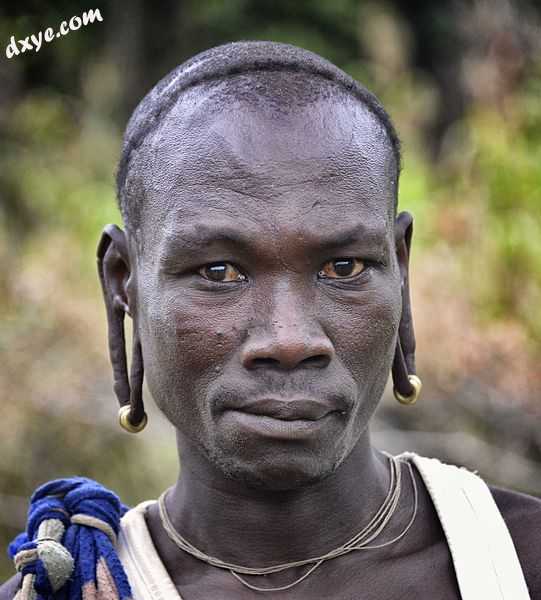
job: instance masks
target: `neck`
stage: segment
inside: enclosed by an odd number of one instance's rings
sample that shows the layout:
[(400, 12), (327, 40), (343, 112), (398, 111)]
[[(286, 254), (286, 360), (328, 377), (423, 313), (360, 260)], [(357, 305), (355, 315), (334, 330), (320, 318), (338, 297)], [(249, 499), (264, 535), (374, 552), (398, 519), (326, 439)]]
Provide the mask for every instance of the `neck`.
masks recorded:
[(173, 525), (187, 540), (206, 553), (226, 561), (253, 567), (262, 567), (323, 554), (343, 543), (368, 523), (383, 501), (389, 488), (389, 470), (388, 459), (373, 449), (367, 432), (359, 441), (354, 449), (334, 473), (321, 481), (300, 489), (284, 491), (252, 490), (243, 483), (229, 479), (215, 469), (195, 451), (182, 444), (182, 474), (167, 496), (167, 509)]

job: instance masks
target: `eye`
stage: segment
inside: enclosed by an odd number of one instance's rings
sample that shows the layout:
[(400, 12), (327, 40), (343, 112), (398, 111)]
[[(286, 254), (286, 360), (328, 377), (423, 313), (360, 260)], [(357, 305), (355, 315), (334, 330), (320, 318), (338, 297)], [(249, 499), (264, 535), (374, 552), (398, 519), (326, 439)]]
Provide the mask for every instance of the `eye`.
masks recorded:
[(197, 272), (204, 278), (214, 282), (223, 282), (227, 283), (246, 280), (246, 278), (233, 264), (226, 262), (221, 262), (219, 263), (214, 263), (206, 265), (200, 268)]
[(365, 268), (364, 262), (356, 258), (337, 258), (327, 262), (319, 272), (318, 276), (322, 278), (336, 279), (347, 278), (351, 278), (361, 273)]

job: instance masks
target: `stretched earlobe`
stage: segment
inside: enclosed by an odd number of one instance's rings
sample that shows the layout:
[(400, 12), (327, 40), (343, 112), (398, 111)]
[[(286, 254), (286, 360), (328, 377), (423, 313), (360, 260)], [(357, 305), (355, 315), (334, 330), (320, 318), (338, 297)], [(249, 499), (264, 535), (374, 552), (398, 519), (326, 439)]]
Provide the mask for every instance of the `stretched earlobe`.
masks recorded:
[(422, 385), (421, 380), (415, 375), (415, 351), (416, 345), (413, 324), (409, 285), (409, 260), (413, 227), (413, 217), (408, 212), (402, 212), (397, 217), (395, 227), (396, 249), (401, 278), (402, 310), (396, 347), (392, 368), (394, 394), (398, 401), (404, 404), (412, 404), (416, 402), (419, 396)]
[(98, 273), (103, 293), (107, 316), (109, 352), (113, 373), (113, 388), (120, 406), (119, 416), (120, 424), (130, 432), (140, 431), (146, 424), (147, 419), (142, 398), (142, 387), (144, 375), (142, 352), (137, 328), (134, 326), (132, 360), (130, 377), (128, 377), (124, 323), (125, 313), (131, 316), (126, 291), (126, 286), (130, 271), (130, 266), (125, 233), (115, 225), (107, 225), (104, 229), (97, 248)]

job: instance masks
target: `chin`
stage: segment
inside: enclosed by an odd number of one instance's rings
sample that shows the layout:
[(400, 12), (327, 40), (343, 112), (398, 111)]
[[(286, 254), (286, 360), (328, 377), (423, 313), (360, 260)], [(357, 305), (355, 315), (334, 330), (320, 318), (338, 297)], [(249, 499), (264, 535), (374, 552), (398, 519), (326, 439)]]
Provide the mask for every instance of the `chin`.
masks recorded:
[(341, 463), (341, 458), (317, 457), (312, 455), (307, 457), (299, 456), (294, 457), (288, 456), (281, 457), (275, 454), (272, 458), (255, 462), (249, 462), (244, 459), (212, 453), (209, 458), (212, 462), (227, 478), (242, 482), (247, 488), (272, 491), (294, 491), (318, 483), (333, 474)]

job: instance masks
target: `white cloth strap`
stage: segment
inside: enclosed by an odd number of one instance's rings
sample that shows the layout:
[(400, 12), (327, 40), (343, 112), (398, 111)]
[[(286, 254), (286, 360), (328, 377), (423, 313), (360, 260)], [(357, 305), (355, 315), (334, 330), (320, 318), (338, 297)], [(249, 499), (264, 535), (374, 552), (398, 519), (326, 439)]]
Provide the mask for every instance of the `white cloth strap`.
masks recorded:
[(436, 459), (422, 457), (412, 453), (405, 453), (400, 456), (411, 458), (419, 471), (434, 503), (450, 548), (462, 600), (531, 600), (522, 570), (511, 536), (488, 487), (482, 479), (468, 470), (445, 464)]
[(122, 516), (117, 548), (118, 555), (127, 575), (132, 591), (132, 600), (182, 600), (177, 590), (165, 568), (156, 550), (146, 524), (145, 515), (146, 508), (155, 502), (151, 500), (141, 503)]

